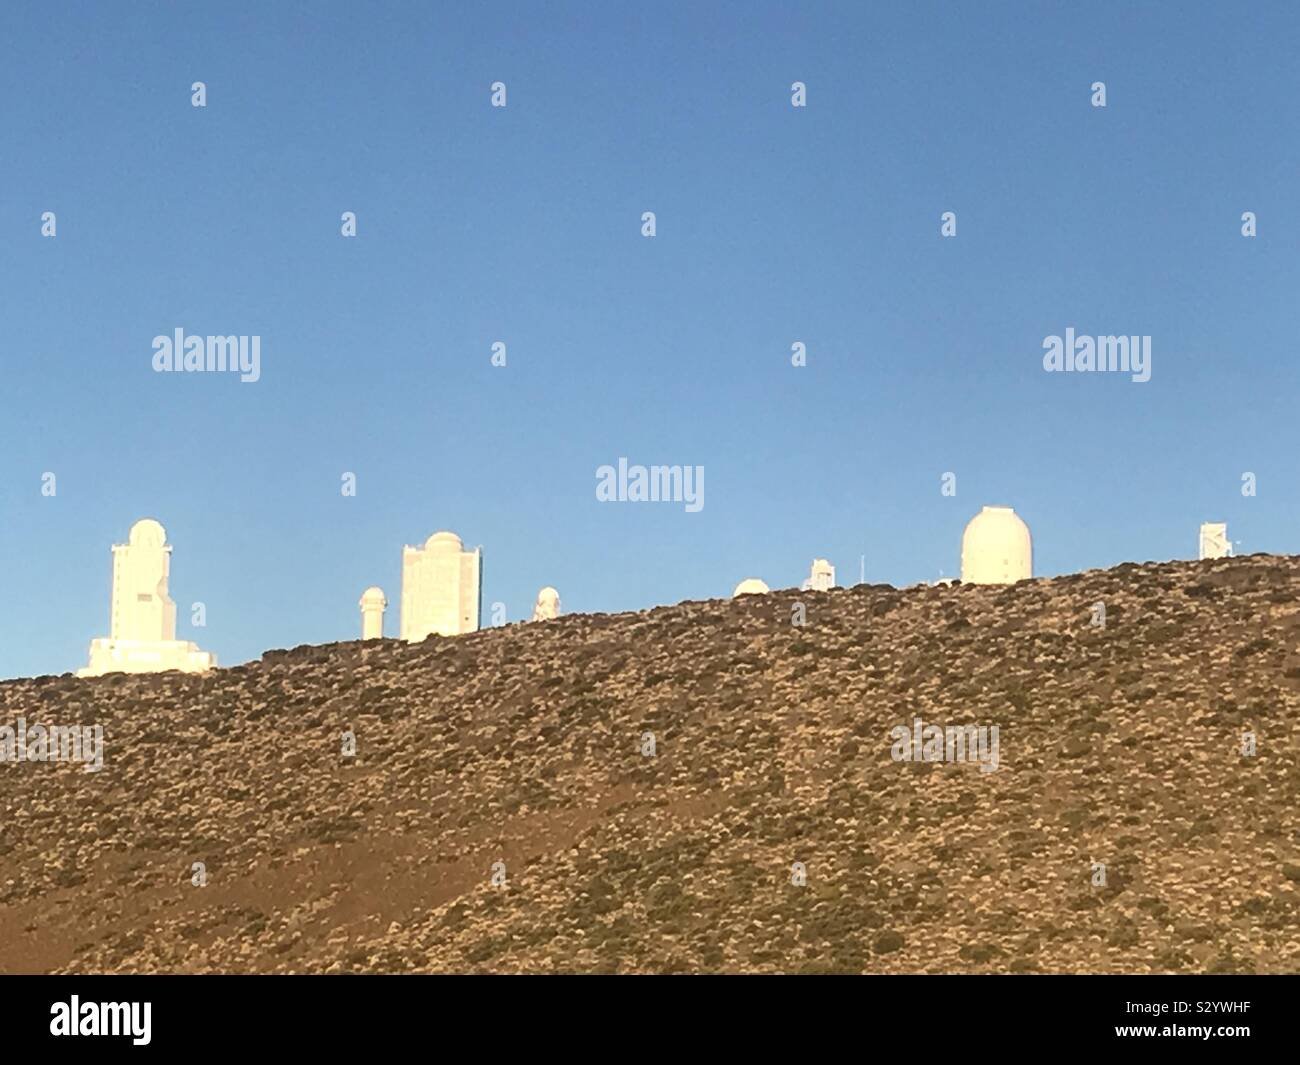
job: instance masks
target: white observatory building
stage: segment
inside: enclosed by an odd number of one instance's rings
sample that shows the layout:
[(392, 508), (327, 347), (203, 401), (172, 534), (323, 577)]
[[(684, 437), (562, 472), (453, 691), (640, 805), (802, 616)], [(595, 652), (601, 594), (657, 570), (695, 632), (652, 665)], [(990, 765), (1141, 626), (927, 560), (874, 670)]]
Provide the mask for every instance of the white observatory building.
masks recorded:
[(963, 534), (961, 550), (961, 582), (973, 584), (1008, 584), (1032, 578), (1032, 543), (1029, 528), (1011, 507), (986, 506), (968, 523)]
[(806, 582), (806, 587), (811, 590), (828, 591), (835, 587), (835, 568), (827, 559), (814, 559), (811, 566), (810, 575)]
[(439, 531), (430, 536), (422, 547), (404, 546), (400, 628), (400, 639), (412, 642), (422, 641), (430, 634), (450, 636), (478, 631), (481, 601), (481, 549), (465, 550), (460, 537), (450, 531)]
[(1200, 526), (1199, 541), (1199, 560), (1226, 558), (1232, 556), (1232, 544), (1228, 539), (1226, 523), (1204, 523)]
[(175, 670), (190, 673), (204, 672), (216, 666), (215, 655), (200, 650), (194, 642), (176, 640), (176, 607), (168, 592), (171, 546), (167, 544), (165, 528), (154, 519), (140, 519), (130, 529), (127, 543), (112, 545), (113, 565), (109, 637), (91, 640), (88, 666), (76, 672), (80, 678), (116, 672), (139, 673)]
[(733, 598), (740, 597), (745, 595), (764, 594), (769, 593), (769, 588), (767, 584), (761, 580), (756, 578), (746, 578), (737, 585), (733, 592)]
[(532, 617), (532, 621), (552, 620), (560, 616), (561, 610), (561, 605), (559, 593), (554, 587), (546, 586), (541, 589), (537, 596)]
[(383, 639), (383, 629), (384, 613), (388, 604), (383, 590), (375, 585), (364, 591), (359, 603), (361, 614), (361, 640)]

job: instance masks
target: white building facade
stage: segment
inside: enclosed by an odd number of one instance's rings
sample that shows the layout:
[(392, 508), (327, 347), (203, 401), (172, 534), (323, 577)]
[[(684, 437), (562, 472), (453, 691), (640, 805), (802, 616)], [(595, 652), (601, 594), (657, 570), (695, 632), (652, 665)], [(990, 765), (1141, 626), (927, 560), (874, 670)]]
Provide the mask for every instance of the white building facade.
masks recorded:
[(417, 643), (432, 634), (449, 636), (478, 631), (481, 605), (481, 549), (465, 550), (459, 536), (446, 530), (431, 535), (422, 547), (404, 546), (401, 602), (400, 639)]

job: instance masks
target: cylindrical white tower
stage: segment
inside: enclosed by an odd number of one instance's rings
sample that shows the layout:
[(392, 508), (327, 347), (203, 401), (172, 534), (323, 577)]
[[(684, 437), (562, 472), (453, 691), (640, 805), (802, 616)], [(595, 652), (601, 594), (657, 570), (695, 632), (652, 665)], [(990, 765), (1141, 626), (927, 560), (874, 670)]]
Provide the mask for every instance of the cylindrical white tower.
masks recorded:
[(967, 525), (962, 538), (961, 559), (961, 579), (963, 583), (980, 584), (1009, 584), (1032, 577), (1032, 543), (1029, 528), (1011, 507), (985, 506)]
[(560, 614), (560, 599), (558, 591), (554, 587), (546, 586), (539, 591), (535, 604), (532, 621), (538, 621), (556, 619)]
[(747, 578), (739, 583), (736, 587), (733, 593), (733, 598), (744, 595), (759, 594), (765, 594), (769, 592), (769, 588), (766, 583), (759, 579), (755, 578)]
[(383, 639), (383, 619), (387, 601), (381, 588), (372, 586), (365, 591), (360, 599), (362, 640)]

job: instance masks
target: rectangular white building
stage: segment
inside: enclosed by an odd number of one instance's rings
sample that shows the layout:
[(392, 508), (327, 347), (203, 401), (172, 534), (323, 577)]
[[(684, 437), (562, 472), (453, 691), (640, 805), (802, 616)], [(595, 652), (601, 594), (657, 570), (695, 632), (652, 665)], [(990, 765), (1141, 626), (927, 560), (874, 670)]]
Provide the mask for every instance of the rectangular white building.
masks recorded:
[(1199, 547), (1199, 559), (1203, 560), (1230, 557), (1232, 553), (1232, 546), (1228, 538), (1226, 530), (1226, 523), (1204, 523), (1200, 526)]
[(400, 626), (400, 639), (417, 643), (432, 634), (450, 636), (478, 631), (481, 602), (481, 549), (465, 550), (460, 538), (454, 533), (443, 531), (431, 535), (422, 547), (404, 546)]

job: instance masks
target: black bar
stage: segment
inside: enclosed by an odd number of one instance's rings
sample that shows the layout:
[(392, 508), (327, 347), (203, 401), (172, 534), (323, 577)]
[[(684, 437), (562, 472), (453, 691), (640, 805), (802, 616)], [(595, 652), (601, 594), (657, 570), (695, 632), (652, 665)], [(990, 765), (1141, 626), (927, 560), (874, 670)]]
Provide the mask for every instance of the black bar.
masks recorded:
[[(478, 1044), (487, 1056), (516, 1049), (536, 1054), (621, 1053), (637, 1047), (691, 1054), (752, 1043), (822, 1054), (838, 1044), (866, 1051), (891, 1045), (993, 1051), (1059, 1048), (1184, 1053), (1195, 1048), (1239, 1059), (1262, 1051), (1295, 1053), (1295, 1005), (1300, 979), (1290, 976), (886, 976), (812, 978), (645, 977), (620, 980), (578, 977), (406, 976), (210, 976), (2, 977), (0, 985), (6, 1009), (6, 1049), (96, 1051), (113, 1042), (130, 1052), (231, 1051), (267, 1048), (336, 1055), (349, 1051), (398, 1050), (414, 1041), (445, 1050)], [(139, 1046), (130, 1035), (52, 1035), (51, 1028), (76, 995), (82, 1024), (105, 1016), (86, 1004), (131, 1003), (149, 1005), (147, 1043)]]

